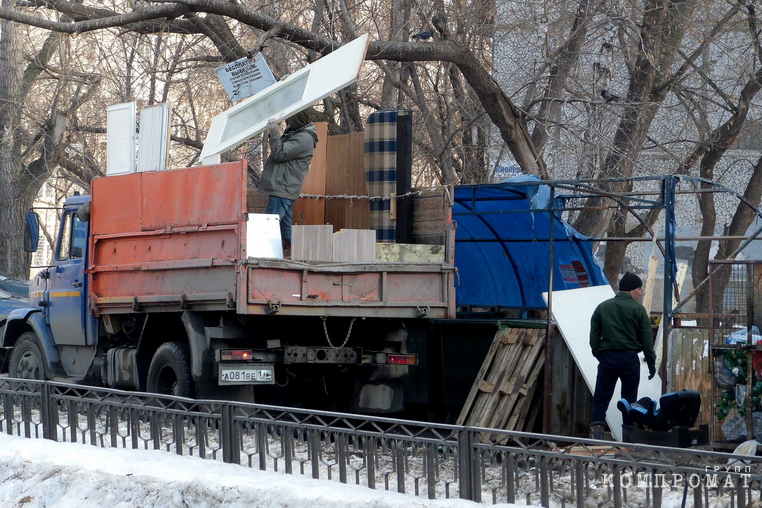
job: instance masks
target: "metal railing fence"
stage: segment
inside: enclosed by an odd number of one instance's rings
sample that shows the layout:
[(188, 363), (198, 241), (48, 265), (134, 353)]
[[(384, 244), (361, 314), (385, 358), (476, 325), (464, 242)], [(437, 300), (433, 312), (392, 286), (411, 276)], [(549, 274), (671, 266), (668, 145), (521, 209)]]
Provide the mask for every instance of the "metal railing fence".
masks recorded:
[(666, 499), (694, 507), (729, 506), (743, 508), (760, 499), (762, 457), (749, 457), (729, 467), (728, 463), (739, 456), (709, 451), (623, 444), (566, 437), (437, 424), (309, 410), (217, 401), (195, 400), (57, 383), (0, 378), (0, 433), (117, 448), (157, 449), (266, 470), (350, 483), (434, 499), (461, 498), (487, 503), (538, 502), (543, 506), (661, 506)]

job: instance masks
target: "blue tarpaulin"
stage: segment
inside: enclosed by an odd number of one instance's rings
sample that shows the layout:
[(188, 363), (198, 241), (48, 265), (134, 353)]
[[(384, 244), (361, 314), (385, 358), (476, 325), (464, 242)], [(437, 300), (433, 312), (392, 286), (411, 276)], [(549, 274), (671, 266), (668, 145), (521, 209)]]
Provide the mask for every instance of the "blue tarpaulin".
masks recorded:
[[(455, 260), (459, 276), (456, 280), (456, 300), (459, 307), (518, 309), (540, 309), (547, 308), (540, 294), (548, 291), (549, 280), (550, 232), (550, 214), (548, 210), (550, 197), (549, 188), (533, 177), (520, 177), (498, 185), (458, 186), (454, 193), (453, 220), (457, 222)], [(592, 242), (578, 233), (560, 218), (557, 212), (554, 217), (553, 266), (553, 291), (608, 284), (601, 268), (592, 254)], [(559, 208), (564, 204), (557, 199), (554, 206)]]

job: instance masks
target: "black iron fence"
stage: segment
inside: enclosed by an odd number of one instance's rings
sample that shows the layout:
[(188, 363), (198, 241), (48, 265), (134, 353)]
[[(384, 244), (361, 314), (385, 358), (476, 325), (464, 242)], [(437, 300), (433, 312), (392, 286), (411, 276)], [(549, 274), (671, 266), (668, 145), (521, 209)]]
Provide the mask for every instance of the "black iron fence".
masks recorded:
[(707, 451), (628, 445), (593, 440), (455, 426), (250, 404), (193, 400), (47, 382), (0, 378), (0, 433), (109, 447), (162, 450), (251, 467), (355, 484), (430, 498), (461, 498), (487, 503), (510, 502), (539, 503), (543, 506), (661, 506), (665, 504), (700, 507), (729, 506), (742, 508), (760, 500), (762, 459)]

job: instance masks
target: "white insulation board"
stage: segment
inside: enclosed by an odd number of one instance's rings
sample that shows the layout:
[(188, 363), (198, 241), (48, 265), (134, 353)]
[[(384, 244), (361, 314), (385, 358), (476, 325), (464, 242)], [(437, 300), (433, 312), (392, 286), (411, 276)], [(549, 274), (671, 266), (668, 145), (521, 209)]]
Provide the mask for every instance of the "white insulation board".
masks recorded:
[[(614, 297), (614, 292), (608, 285), (552, 292), (552, 316), (590, 390), (594, 393), (597, 374), (598, 361), (592, 354), (589, 338), (591, 318), (596, 307), (605, 300)], [(642, 351), (639, 355), (641, 362), (641, 375), (637, 399), (648, 397), (657, 401), (661, 395), (661, 380), (658, 375), (648, 381), (648, 369)], [(621, 383), (619, 380), (607, 412), (607, 422), (613, 436), (618, 441), (622, 441), (622, 415), (615, 405), (621, 397)], [(548, 293), (543, 293), (544, 301), (548, 302)]]
[(279, 214), (248, 214), (246, 226), (246, 247), (247, 257), (260, 258), (283, 258), (283, 251), (281, 237), (279, 218)]

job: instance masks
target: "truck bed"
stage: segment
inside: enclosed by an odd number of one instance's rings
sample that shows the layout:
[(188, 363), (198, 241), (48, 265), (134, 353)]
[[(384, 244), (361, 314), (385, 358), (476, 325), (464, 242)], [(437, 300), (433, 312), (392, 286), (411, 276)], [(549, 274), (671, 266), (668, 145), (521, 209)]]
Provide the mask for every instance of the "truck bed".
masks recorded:
[(161, 172), (150, 172), (100, 178), (93, 181), (89, 269), (89, 305), (94, 314), (195, 310), (227, 310), (250, 315), (299, 315), (409, 318), (413, 317), (446, 318), (455, 315), (454, 267), (446, 263), (326, 263), (254, 258), (246, 256), (246, 163), (242, 162)]

